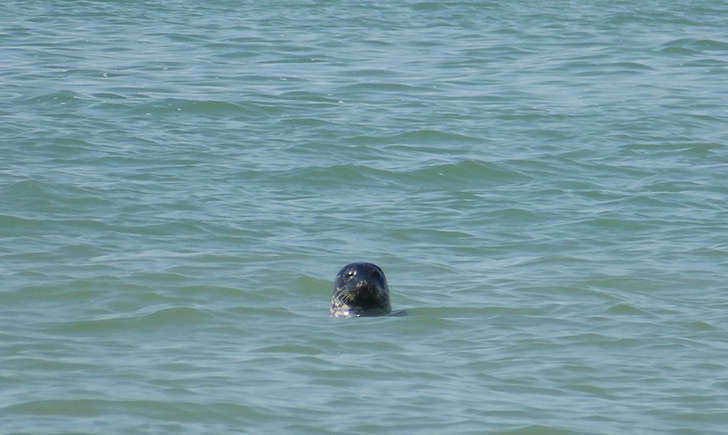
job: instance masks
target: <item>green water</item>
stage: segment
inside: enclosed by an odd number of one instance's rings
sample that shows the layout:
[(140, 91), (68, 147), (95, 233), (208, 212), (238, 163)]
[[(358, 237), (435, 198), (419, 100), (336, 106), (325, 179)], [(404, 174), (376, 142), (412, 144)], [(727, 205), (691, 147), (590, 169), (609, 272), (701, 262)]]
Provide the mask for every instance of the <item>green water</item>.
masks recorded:
[[(687, 2), (402, 1), (142, 2), (132, 1), (5, 2), (0, 8), (0, 356), (0, 433), (605, 433), (724, 433), (728, 424), (728, 304), (725, 291), (728, 260), (728, 2), (699, 0)], [(407, 310), (407, 316), (349, 319), (326, 317), (335, 272), (351, 261), (374, 261), (387, 273), (394, 310)]]

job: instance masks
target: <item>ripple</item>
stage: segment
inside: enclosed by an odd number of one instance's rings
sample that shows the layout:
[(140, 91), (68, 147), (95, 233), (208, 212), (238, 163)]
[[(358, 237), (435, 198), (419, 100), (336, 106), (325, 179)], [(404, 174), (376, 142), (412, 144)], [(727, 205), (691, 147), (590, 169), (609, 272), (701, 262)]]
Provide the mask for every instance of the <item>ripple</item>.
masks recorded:
[(149, 314), (144, 314), (149, 308), (144, 309), (141, 313), (132, 314), (120, 316), (116, 315), (89, 320), (83, 320), (61, 323), (54, 323), (48, 326), (48, 330), (55, 330), (67, 334), (95, 335), (112, 333), (125, 334), (135, 331), (139, 332), (146, 331), (158, 331), (162, 328), (168, 330), (178, 328), (182, 330), (196, 329), (210, 324), (214, 319), (215, 315), (214, 311), (204, 309), (188, 307), (169, 307), (155, 310)]
[(682, 54), (695, 54), (707, 52), (721, 52), (728, 51), (728, 42), (709, 39), (680, 38), (668, 42), (663, 45), (662, 51), (667, 53)]
[(498, 163), (474, 160), (464, 160), (459, 162), (435, 165), (409, 172), (407, 175), (416, 180), (428, 180), (433, 183), (437, 184), (446, 183), (461, 183), (465, 181), (473, 183), (513, 183), (524, 182), (530, 179), (519, 171), (512, 170), (506, 166)]
[(617, 304), (610, 307), (606, 312), (610, 314), (625, 315), (643, 315), (644, 312), (633, 306), (628, 304), (620, 303), (622, 304)]

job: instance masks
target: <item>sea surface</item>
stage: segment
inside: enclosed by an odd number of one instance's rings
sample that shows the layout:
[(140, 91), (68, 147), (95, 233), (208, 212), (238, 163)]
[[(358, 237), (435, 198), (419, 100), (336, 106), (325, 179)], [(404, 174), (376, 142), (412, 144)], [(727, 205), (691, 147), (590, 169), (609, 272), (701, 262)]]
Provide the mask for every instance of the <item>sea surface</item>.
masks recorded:
[[(728, 1), (418, 1), (283, 0), (263, 1), (10, 0), (0, 10), (0, 433), (189, 433), (292, 433), (715, 434), (728, 432)], [(407, 315), (348, 319), (328, 318), (328, 304), (336, 271), (354, 260), (381, 265), (389, 281), (393, 308)]]

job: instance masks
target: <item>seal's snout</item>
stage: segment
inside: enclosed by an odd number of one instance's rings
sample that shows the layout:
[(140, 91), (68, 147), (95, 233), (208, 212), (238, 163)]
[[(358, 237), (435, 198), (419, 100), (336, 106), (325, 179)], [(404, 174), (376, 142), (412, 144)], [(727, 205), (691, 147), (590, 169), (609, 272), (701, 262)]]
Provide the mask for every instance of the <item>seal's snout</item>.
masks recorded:
[(332, 295), (329, 315), (336, 317), (354, 317), (386, 314), (391, 311), (388, 288), (386, 278), (381, 268), (371, 263), (352, 263), (342, 268), (337, 275)]

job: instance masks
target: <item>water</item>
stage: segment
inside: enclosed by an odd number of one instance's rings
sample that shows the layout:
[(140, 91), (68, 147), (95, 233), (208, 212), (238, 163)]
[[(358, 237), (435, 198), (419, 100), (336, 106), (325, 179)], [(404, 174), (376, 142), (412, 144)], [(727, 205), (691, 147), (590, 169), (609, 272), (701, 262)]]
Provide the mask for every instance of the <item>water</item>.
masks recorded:
[[(4, 433), (322, 433), (722, 433), (728, 425), (728, 304), (725, 297), (728, 256), (728, 97), (728, 5), (725, 1), (571, 2), (401, 1), (141, 2), (131, 1), (7, 2), (0, 6), (0, 265), (0, 430)], [(327, 318), (328, 301), (337, 269), (350, 261), (373, 261), (387, 272), (394, 310), (406, 309), (408, 316), (350, 319)]]

